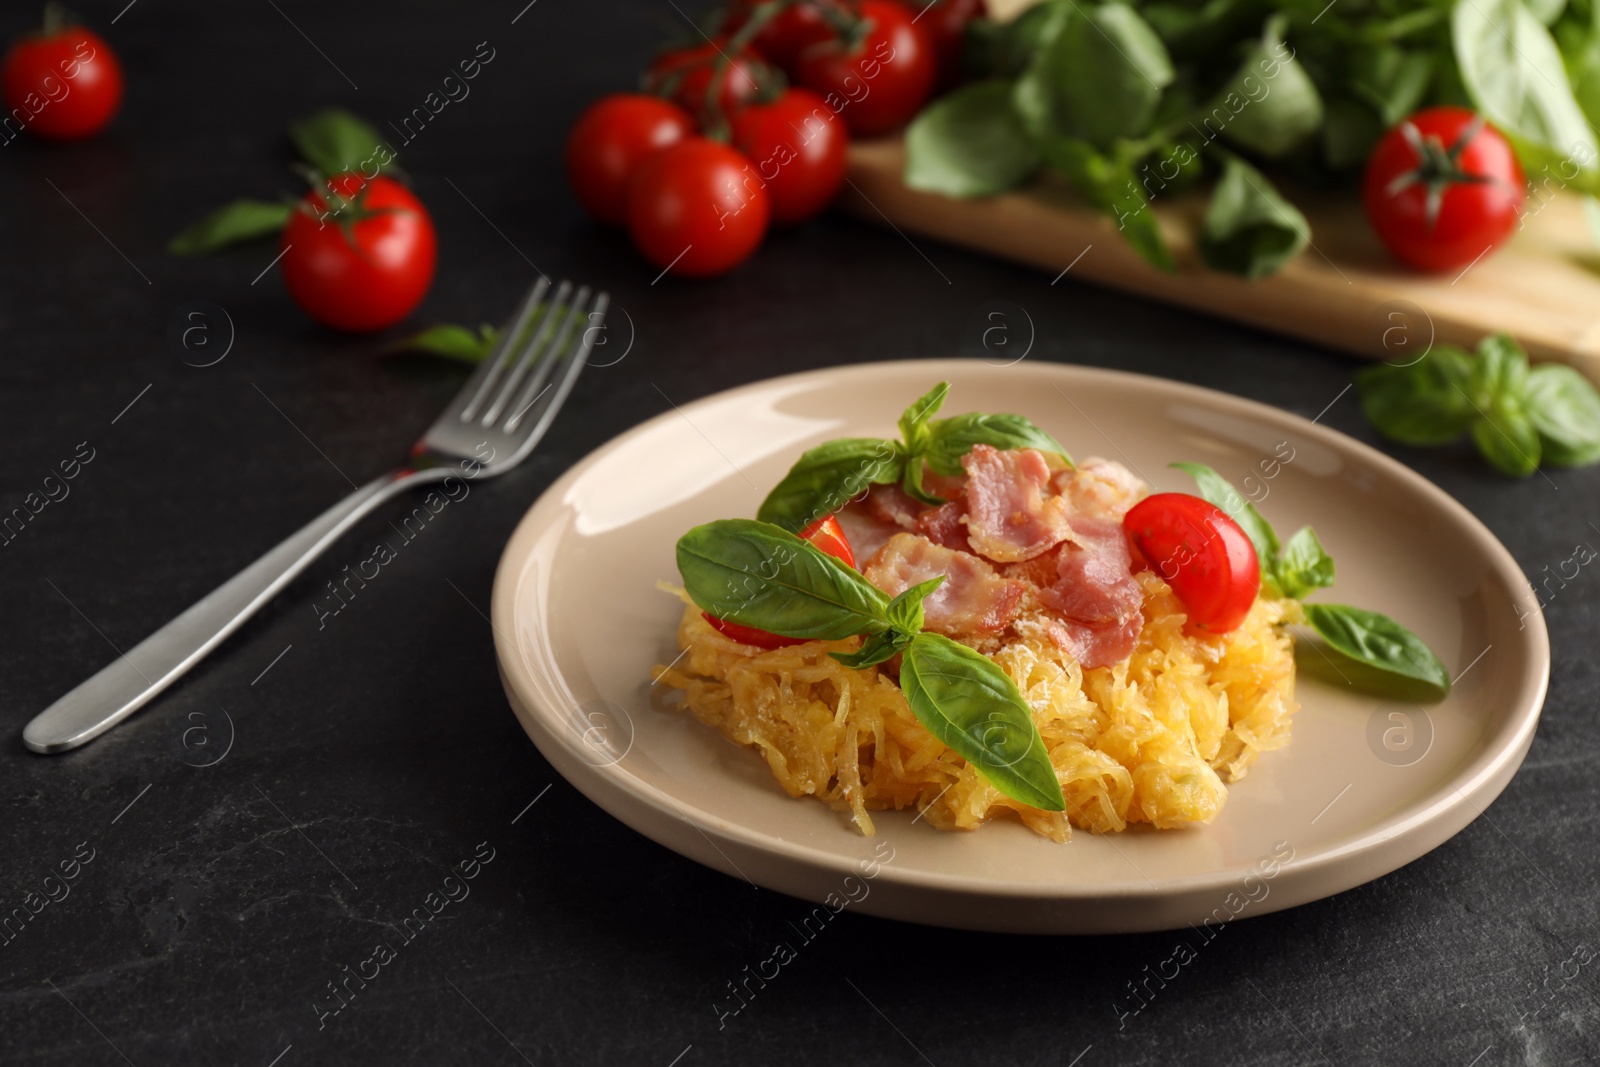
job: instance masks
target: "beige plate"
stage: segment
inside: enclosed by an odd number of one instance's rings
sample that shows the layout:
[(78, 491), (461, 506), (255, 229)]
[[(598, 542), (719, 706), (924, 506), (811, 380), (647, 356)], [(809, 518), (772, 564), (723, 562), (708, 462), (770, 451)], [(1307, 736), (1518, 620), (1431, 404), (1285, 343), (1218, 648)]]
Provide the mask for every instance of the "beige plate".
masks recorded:
[[(802, 898), (910, 921), (994, 931), (1069, 933), (1155, 930), (1265, 913), (1325, 897), (1378, 877), (1428, 852), (1470, 823), (1503, 790), (1530, 745), (1548, 682), (1549, 639), (1528, 587), (1513, 558), (1471, 514), (1429, 482), (1372, 449), (1294, 415), (1216, 392), (1152, 378), (1069, 366), (1028, 364), (999, 368), (974, 361), (918, 361), (831, 369), (762, 382), (688, 404), (629, 431), (578, 463), (542, 496), (515, 531), (497, 571), (492, 608), (498, 658), (509, 701), (534, 743), (563, 776), (612, 815), (665, 846), (725, 873)], [(1205, 461), (1246, 489), (1281, 532), (1312, 523), (1340, 567), (1335, 599), (1393, 614), (1426, 639), (1460, 679), (1448, 701), (1425, 708), (1380, 700), (1303, 675), (1293, 743), (1263, 756), (1211, 825), (1194, 830), (1075, 836), (1059, 846), (1003, 819), (972, 833), (941, 832), (903, 812), (878, 816), (878, 840), (864, 838), (824, 803), (785, 796), (760, 758), (671, 708), (649, 681), (650, 666), (674, 659), (679, 603), (655, 585), (677, 580), (673, 543), (689, 527), (718, 517), (750, 515), (801, 450), (837, 436), (891, 436), (901, 408), (942, 378), (954, 383), (946, 412), (1019, 412), (1039, 422), (1081, 458), (1100, 453), (1130, 465), (1160, 489), (1191, 489), (1169, 461)], [(1277, 469), (1266, 462), (1293, 449), (1293, 459)]]

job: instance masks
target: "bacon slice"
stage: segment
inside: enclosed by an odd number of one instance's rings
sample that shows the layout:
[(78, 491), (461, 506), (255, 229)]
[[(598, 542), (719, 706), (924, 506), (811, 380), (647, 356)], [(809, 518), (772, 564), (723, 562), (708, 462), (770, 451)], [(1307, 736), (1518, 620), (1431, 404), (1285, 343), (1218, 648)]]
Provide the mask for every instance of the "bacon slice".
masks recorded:
[(966, 492), (969, 540), (974, 550), (992, 561), (1003, 563), (1023, 561), (1041, 555), (1070, 536), (1072, 531), (1067, 516), (1067, 500), (1058, 496), (1043, 495), (1052, 475), (1042, 454), (1032, 449), (1001, 451), (979, 443), (961, 460), (968, 477)]
[(864, 496), (854, 501), (837, 513), (837, 517), (845, 531), (858, 560), (864, 560), (875, 554), (897, 532), (918, 530), (917, 517), (924, 507), (896, 485), (872, 485)]
[(976, 556), (937, 545), (922, 536), (902, 532), (893, 536), (862, 570), (867, 580), (893, 597), (914, 585), (942, 575), (947, 580), (923, 602), (926, 628), (950, 636), (983, 633), (997, 633), (1008, 627), (1019, 611), (1025, 589), (1022, 584), (999, 577), (988, 563)]
[(917, 530), (934, 543), (943, 547), (964, 552), (972, 552), (965, 521), (966, 507), (964, 499), (956, 498), (936, 507), (927, 508), (917, 518)]
[(1071, 519), (1072, 541), (1061, 548), (1057, 561), (1057, 581), (1039, 591), (1039, 599), (1059, 617), (1048, 629), (1051, 637), (1086, 667), (1108, 666), (1129, 657), (1142, 629), (1143, 590), (1133, 575), (1130, 546), (1119, 521), (1086, 515), (1074, 515)]

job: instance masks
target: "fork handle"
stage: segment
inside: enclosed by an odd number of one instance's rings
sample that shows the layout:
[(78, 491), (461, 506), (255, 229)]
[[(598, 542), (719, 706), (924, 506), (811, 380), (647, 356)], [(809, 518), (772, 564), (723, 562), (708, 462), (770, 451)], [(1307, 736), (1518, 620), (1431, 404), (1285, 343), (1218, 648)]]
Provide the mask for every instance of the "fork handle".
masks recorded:
[(38, 753), (62, 752), (80, 746), (122, 721), (163, 691), (235, 631), (351, 527), (380, 504), (420, 481), (437, 481), (449, 472), (436, 468), (400, 468), (362, 486), (84, 682), (54, 702), (27, 725), (22, 736), (27, 748)]

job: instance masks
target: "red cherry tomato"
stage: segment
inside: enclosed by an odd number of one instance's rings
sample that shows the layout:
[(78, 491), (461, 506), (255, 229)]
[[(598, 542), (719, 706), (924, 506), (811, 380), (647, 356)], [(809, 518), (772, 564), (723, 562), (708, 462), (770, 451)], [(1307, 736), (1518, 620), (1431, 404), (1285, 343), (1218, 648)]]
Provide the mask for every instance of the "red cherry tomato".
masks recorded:
[(796, 80), (821, 94), (842, 115), (853, 133), (867, 136), (886, 133), (907, 123), (931, 95), (935, 74), (934, 50), (929, 38), (909, 10), (890, 0), (862, 0), (860, 14), (868, 25), (855, 47), (837, 37), (809, 46), (800, 53), (796, 63)]
[[(859, 0), (799, 0), (782, 9), (759, 31), (753, 41), (754, 49), (787, 72), (793, 73), (800, 52), (810, 45), (830, 39), (835, 33), (830, 17), (855, 18)], [(750, 14), (766, 0), (736, 0), (730, 6), (724, 29), (725, 34), (730, 35), (747, 24)]]
[(773, 85), (774, 75), (756, 52), (747, 48), (732, 56), (727, 55), (727, 38), (719, 36), (702, 45), (669, 50), (657, 56), (646, 70), (645, 85), (647, 91), (666, 97), (678, 104), (703, 125), (712, 117), (707, 110), (707, 96), (714, 78), (721, 77), (720, 90), (715, 99), (722, 115), (729, 115), (741, 105), (754, 100)]
[(13, 43), (0, 63), (0, 85), (10, 121), (19, 123), (39, 137), (52, 140), (71, 140), (90, 136), (107, 125), (119, 109), (124, 89), (122, 68), (107, 41), (81, 26), (55, 26), (47, 12), (45, 29)]
[[(807, 527), (800, 536), (827, 554), (832, 556), (852, 568), (857, 567), (853, 551), (841, 526), (833, 515), (828, 515)], [(725, 636), (737, 642), (767, 649), (771, 649), (805, 643), (800, 639), (785, 637), (761, 630), (718, 619), (707, 613), (701, 613), (707, 622)]]
[(638, 166), (627, 192), (628, 229), (638, 249), (662, 270), (690, 277), (710, 276), (731, 269), (750, 255), (760, 243), (767, 229), (770, 212), (769, 198), (750, 162), (730, 147), (702, 137), (691, 137), (650, 156)]
[(1389, 132), (1378, 143), (1368, 160), (1363, 189), (1367, 217), (1379, 237), (1398, 259), (1423, 270), (1440, 272), (1461, 269), (1506, 241), (1517, 226), (1525, 198), (1525, 176), (1508, 142), (1472, 111), (1458, 107), (1435, 107), (1417, 113)]
[(282, 234), (282, 271), (286, 286), (296, 303), (316, 321), (339, 330), (358, 332), (381, 330), (405, 318), (425, 296), (433, 277), (436, 257), (436, 234), (430, 218), (420, 201), (404, 186), (386, 176), (368, 180), (353, 172), (329, 180), (332, 196), (315, 189), (302, 199)]
[(963, 42), (967, 25), (974, 19), (987, 16), (986, 0), (934, 0), (930, 5), (923, 0), (901, 0), (918, 12), (916, 21), (925, 31), (933, 46), (936, 64), (936, 86), (941, 89), (949, 88), (960, 82), (963, 72)]
[(1216, 633), (1230, 632), (1242, 622), (1259, 595), (1260, 565), (1253, 545), (1242, 529), (1226, 512), (1201, 498), (1181, 493), (1159, 493), (1146, 498), (1127, 512), (1123, 524), (1131, 542), (1154, 571), (1172, 588), (1195, 626)]
[(564, 154), (569, 181), (583, 206), (596, 218), (607, 223), (622, 224), (626, 217), (626, 189), (628, 180), (643, 158), (694, 134), (694, 123), (681, 107), (655, 96), (619, 93), (603, 97), (583, 112), (569, 134)]
[(798, 223), (817, 214), (831, 201), (845, 180), (849, 136), (844, 121), (816, 94), (806, 89), (788, 89), (775, 103), (748, 106), (734, 116), (731, 129), (733, 145), (751, 161), (770, 198), (773, 221), (784, 224)]

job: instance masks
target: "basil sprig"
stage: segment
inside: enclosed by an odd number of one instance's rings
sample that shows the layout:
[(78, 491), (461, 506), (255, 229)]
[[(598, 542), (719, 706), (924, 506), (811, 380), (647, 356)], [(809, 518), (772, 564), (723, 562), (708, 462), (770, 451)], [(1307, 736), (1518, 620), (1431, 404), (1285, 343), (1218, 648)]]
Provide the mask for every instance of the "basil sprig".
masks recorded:
[(687, 593), (698, 606), (715, 617), (793, 638), (831, 640), (858, 635), (865, 637), (860, 651), (830, 654), (848, 666), (862, 670), (902, 653), (901, 684), (914, 715), (940, 740), (977, 769), (999, 792), (1035, 807), (1053, 811), (1065, 810), (1064, 795), (1026, 702), (1010, 678), (988, 658), (941, 635), (923, 631), (923, 600), (942, 584), (942, 577), (914, 586), (891, 599), (854, 570), (787, 531), (759, 520), (720, 520), (691, 529), (677, 543), (677, 558)]
[(978, 443), (1001, 449), (1033, 448), (1071, 461), (1064, 448), (1050, 435), (1022, 416), (1004, 414), (990, 415), (973, 413), (941, 419), (934, 418), (949, 393), (949, 382), (941, 382), (907, 408), (897, 423), (902, 439), (840, 438), (807, 450), (761, 504), (756, 518), (796, 533), (862, 495), (872, 484), (899, 484), (912, 498), (934, 506), (944, 501), (923, 488), (924, 466), (945, 477), (962, 474), (961, 459)]
[(1411, 365), (1381, 364), (1361, 370), (1356, 377), (1365, 414), (1378, 432), (1403, 444), (1424, 446), (1448, 444), (1468, 433), (1484, 457), (1501, 472), (1517, 477), (1530, 476), (1540, 465), (1583, 466), (1600, 462), (1600, 395), (1583, 375), (1565, 365), (1545, 364), (1530, 369), (1525, 352), (1510, 336), (1500, 332), (1482, 340), (1475, 356), (1452, 346), (1438, 346)]
[[(1379, 693), (1421, 700), (1442, 700), (1449, 692), (1451, 681), (1445, 666), (1421, 638), (1387, 615), (1345, 605), (1305, 604), (1306, 621), (1336, 654), (1354, 666), (1344, 679)], [(1270, 593), (1300, 600), (1316, 590), (1334, 585), (1335, 565), (1310, 526), (1303, 527), (1282, 544), (1270, 524), (1228, 481), (1207, 465), (1177, 462), (1171, 465), (1192, 475), (1203, 498), (1229, 514), (1238, 523), (1255, 546), (1261, 566), (1263, 588)]]

